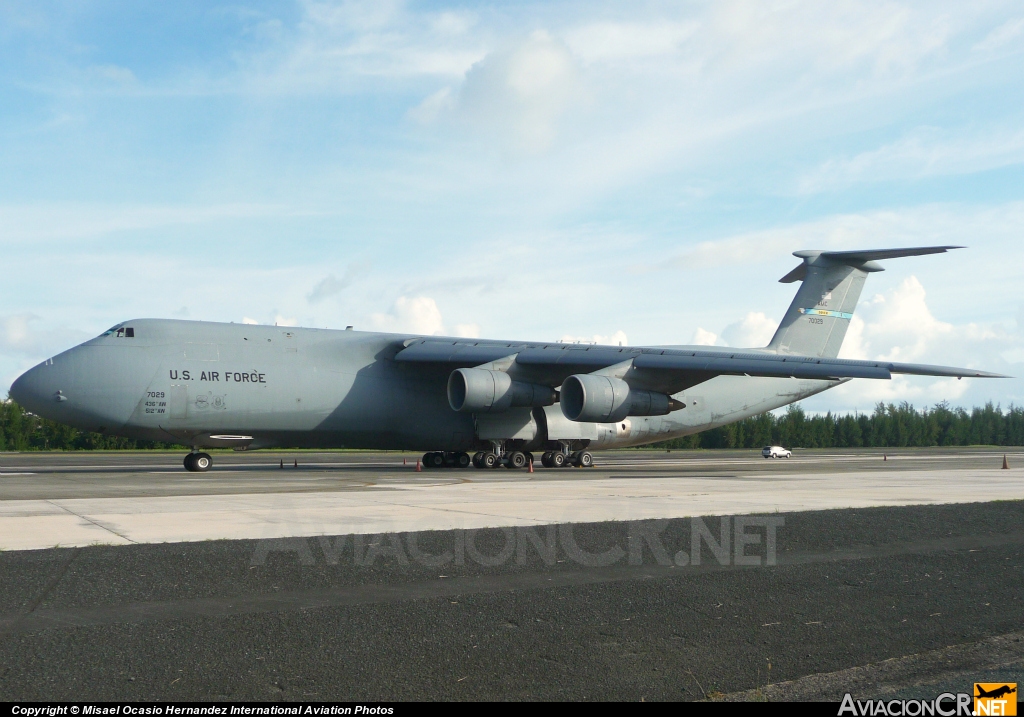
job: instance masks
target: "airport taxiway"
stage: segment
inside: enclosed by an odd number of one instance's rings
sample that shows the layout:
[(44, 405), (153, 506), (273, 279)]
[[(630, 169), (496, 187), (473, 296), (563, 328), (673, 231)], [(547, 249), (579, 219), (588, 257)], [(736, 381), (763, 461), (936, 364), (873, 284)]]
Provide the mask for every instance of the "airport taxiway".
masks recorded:
[[(1002, 450), (904, 450), (803, 452), (790, 461), (765, 461), (752, 452), (655, 453), (628, 451), (599, 455), (599, 469), (415, 472), (398, 454), (326, 453), (218, 454), (216, 470), (196, 476), (179, 469), (177, 454), (0, 454), (0, 535), (9, 546), (0, 556), (0, 700), (151, 700), (640, 699), (771, 698), (826, 699), (933, 695), (951, 688), (967, 691), (975, 678), (1023, 682), (1024, 453), (1010, 451), (1002, 471)], [(744, 565), (735, 549), (691, 561), (696, 515), (716, 538), (734, 538), (735, 517), (749, 513), (777, 521), (776, 565), (767, 564), (767, 534), (759, 526)], [(76, 530), (80, 547), (50, 547), (64, 539)]]

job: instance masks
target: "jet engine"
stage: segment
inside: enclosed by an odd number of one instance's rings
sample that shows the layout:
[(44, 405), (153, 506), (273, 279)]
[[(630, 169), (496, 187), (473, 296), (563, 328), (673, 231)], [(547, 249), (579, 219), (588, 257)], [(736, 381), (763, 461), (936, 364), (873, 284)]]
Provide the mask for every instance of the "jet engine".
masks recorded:
[(631, 388), (625, 381), (609, 376), (589, 374), (576, 374), (568, 377), (561, 386), (560, 401), (562, 412), (570, 420), (580, 422), (617, 422), (628, 416), (643, 416), (664, 415), (684, 407), (682, 403), (662, 393)]
[(501, 412), (513, 407), (536, 407), (553, 405), (557, 399), (556, 391), (549, 386), (515, 381), (505, 372), (474, 368), (464, 368), (453, 371), (449, 378), (447, 389), (448, 399), (452, 410), (477, 413)]

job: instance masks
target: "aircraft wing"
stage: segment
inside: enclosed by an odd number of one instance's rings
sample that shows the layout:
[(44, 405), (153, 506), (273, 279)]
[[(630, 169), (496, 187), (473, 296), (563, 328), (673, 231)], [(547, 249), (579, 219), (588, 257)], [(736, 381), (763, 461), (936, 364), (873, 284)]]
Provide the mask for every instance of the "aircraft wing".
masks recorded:
[(705, 350), (678, 348), (644, 348), (559, 344), (492, 342), (427, 338), (410, 340), (394, 359), (399, 362), (441, 365), (453, 368), (470, 367), (513, 357), (518, 370), (528, 374), (533, 381), (557, 387), (571, 374), (587, 373), (629, 362), (626, 379), (633, 387), (675, 393), (720, 375), (733, 375), (832, 380), (851, 378), (891, 379), (892, 374), (904, 374), (949, 377), (1005, 377), (998, 374), (973, 369), (893, 362), (814, 357), (751, 351)]

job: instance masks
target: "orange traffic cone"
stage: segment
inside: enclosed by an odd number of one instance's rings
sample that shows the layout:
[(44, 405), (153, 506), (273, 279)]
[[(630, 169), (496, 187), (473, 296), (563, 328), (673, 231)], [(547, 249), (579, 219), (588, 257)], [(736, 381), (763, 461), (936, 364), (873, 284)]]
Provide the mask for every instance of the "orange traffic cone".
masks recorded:
[(296, 467), (297, 469), (297, 459), (294, 459), (294, 462), (293, 467)]
[(403, 458), (403, 465), (407, 465), (407, 458)]
[(533, 461), (532, 458), (529, 462), (529, 473), (533, 474), (534, 472), (534, 468)]
[(1003, 457), (1002, 469), (1009, 469), (1006, 453)]
[(419, 459), (417, 459), (416, 466), (416, 472), (421, 472), (421, 463)]

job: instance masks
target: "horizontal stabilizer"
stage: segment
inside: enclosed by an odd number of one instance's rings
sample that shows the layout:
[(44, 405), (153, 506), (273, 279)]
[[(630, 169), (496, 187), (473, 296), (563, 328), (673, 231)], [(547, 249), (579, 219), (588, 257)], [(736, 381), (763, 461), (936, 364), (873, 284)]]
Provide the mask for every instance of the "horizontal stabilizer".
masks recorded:
[(778, 281), (782, 283), (792, 283), (806, 278), (808, 264), (829, 265), (846, 265), (855, 266), (865, 271), (882, 271), (882, 266), (868, 264), (872, 262), (887, 259), (942, 253), (952, 249), (965, 248), (961, 246), (948, 246), (917, 247), (871, 250), (836, 251), (804, 250), (794, 252), (794, 255), (805, 261)]

